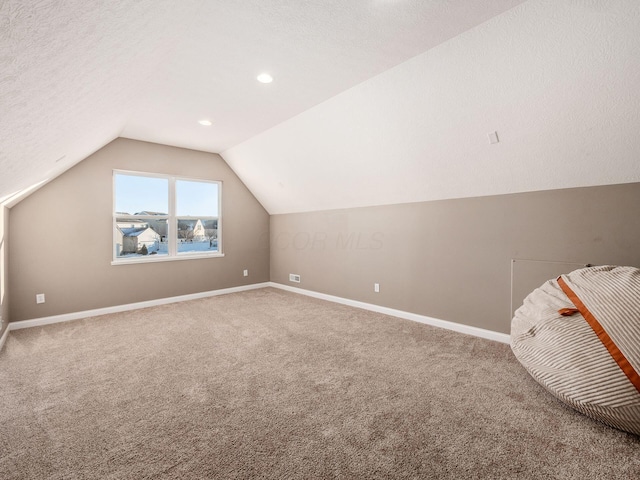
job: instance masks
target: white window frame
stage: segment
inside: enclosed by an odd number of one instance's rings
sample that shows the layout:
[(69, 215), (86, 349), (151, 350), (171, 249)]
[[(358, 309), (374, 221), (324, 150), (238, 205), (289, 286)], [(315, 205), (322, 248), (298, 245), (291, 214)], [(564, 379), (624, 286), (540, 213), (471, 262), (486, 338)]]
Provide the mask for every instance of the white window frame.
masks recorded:
[[(149, 263), (207, 258), (224, 257), (222, 246), (222, 181), (154, 173), (114, 169), (112, 176), (112, 258), (111, 265)], [(115, 180), (117, 174), (166, 179), (168, 180), (168, 215), (117, 215), (116, 210), (116, 184)], [(116, 251), (116, 246), (118, 241), (117, 228), (117, 218), (121, 219), (142, 220), (150, 220), (167, 219), (167, 231), (168, 253), (164, 255), (155, 255), (132, 257), (118, 257)], [(218, 216), (204, 216), (200, 217), (184, 216), (177, 216), (176, 211), (177, 200), (176, 195), (176, 184), (179, 180), (186, 181), (218, 184)], [(186, 252), (178, 253), (177, 249), (178, 219), (217, 219), (217, 252)]]

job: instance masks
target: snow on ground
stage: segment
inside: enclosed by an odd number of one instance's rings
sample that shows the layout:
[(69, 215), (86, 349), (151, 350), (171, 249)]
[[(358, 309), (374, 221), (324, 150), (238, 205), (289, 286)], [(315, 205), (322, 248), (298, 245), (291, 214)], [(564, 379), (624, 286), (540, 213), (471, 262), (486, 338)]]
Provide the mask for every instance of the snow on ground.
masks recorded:
[[(218, 244), (216, 240), (214, 240), (211, 246), (209, 240), (198, 242), (182, 242), (178, 243), (178, 253), (201, 252), (218, 252)], [(147, 248), (150, 255), (168, 255), (168, 247), (167, 243), (160, 243), (158, 247), (148, 246)], [(128, 253), (119, 257), (142, 257), (149, 256), (136, 253)]]

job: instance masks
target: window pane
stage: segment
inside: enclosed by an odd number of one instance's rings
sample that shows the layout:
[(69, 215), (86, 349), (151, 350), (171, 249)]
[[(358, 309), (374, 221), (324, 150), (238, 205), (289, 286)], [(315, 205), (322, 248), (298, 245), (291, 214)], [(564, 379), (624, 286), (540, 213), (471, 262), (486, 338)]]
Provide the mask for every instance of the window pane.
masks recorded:
[(176, 199), (177, 205), (176, 214), (179, 216), (191, 216), (195, 217), (204, 216), (216, 217), (220, 214), (218, 212), (219, 184), (217, 183), (180, 180), (176, 180)]
[(205, 253), (218, 252), (218, 223), (217, 219), (183, 219), (177, 218), (177, 252), (182, 253), (207, 252)]
[(184, 258), (201, 254), (220, 254), (219, 221), (220, 210), (221, 182), (214, 181), (178, 179), (171, 176), (114, 171), (114, 242), (113, 246), (114, 260), (138, 259), (142, 261), (164, 256), (169, 257), (179, 254)]
[[(122, 218), (116, 218), (116, 224), (115, 257), (118, 258), (128, 257), (126, 258), (160, 255), (168, 255), (166, 231), (167, 223), (167, 219), (161, 219), (150, 221), (133, 220)], [(164, 235), (161, 233), (164, 229)]]
[(148, 215), (161, 214), (168, 215), (168, 179), (124, 174), (117, 173), (115, 176), (115, 199), (116, 213), (124, 213), (132, 215), (139, 214)]

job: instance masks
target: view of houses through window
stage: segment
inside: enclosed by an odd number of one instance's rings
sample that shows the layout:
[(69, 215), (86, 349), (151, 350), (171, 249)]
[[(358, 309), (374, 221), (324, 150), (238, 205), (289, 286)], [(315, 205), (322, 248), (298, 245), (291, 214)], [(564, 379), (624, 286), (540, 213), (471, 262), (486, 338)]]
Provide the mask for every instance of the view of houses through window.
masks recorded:
[(220, 199), (221, 187), (220, 182), (178, 178), (171, 176), (114, 171), (114, 260), (156, 258), (160, 256), (174, 257), (178, 256), (220, 254)]

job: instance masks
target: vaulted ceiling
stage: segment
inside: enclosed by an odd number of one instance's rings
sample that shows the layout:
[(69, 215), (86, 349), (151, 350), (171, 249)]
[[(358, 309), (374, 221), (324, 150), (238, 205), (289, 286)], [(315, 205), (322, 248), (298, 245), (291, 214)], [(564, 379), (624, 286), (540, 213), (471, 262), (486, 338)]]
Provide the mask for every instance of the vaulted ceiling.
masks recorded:
[[(118, 136), (220, 153), (271, 213), (279, 213), (458, 197), (591, 184), (640, 181), (638, 159), (640, 59), (640, 8), (635, 0), (349, 0), (300, 1), (296, 0), (0, 0), (0, 199), (51, 178), (74, 165)], [(268, 85), (256, 81), (257, 74), (268, 71), (275, 80)], [(500, 143), (491, 145), (486, 134), (497, 131)], [(213, 121), (210, 127), (197, 124), (203, 118)]]

